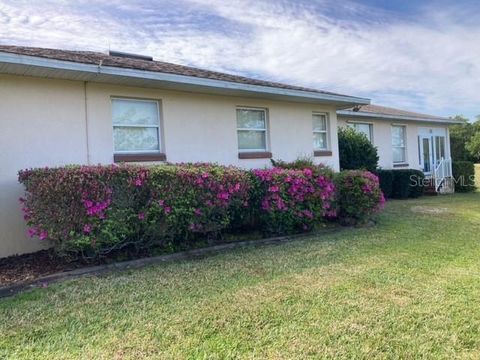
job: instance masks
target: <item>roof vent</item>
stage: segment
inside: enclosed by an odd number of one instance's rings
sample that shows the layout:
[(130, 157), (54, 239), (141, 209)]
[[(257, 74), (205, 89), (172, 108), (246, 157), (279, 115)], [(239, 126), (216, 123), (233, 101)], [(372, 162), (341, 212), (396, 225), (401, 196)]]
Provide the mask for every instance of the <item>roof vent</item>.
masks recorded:
[(110, 56), (120, 57), (148, 61), (153, 61), (153, 57), (149, 56), (142, 55), (115, 51), (110, 50), (109, 53)]

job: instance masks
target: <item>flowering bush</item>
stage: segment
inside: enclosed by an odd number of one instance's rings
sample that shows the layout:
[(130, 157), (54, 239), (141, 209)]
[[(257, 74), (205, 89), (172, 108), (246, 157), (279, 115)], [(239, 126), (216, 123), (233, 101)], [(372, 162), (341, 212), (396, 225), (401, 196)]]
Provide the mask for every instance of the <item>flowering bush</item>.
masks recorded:
[(51, 240), (62, 255), (81, 255), (87, 258), (119, 249), (129, 244), (140, 244), (143, 240), (138, 215), (149, 195), (149, 190), (138, 186), (148, 177), (148, 171), (140, 167), (114, 166), (75, 166), (73, 167), (34, 169), (20, 171), (19, 180), (26, 187), (26, 196), (20, 199), (25, 219), (29, 228), (28, 232), (30, 236), (36, 235), (42, 240)]
[[(155, 238), (166, 236), (178, 242), (187, 241), (199, 235), (210, 237), (216, 237), (230, 227), (233, 216), (249, 208), (249, 201), (251, 184), (248, 173), (237, 168), (219, 166), (208, 164), (182, 164), (153, 167), (150, 173), (149, 185), (151, 190), (151, 196), (145, 210), (145, 220), (148, 224), (149, 234)], [(160, 222), (163, 226), (159, 227)]]
[(337, 176), (337, 186), (333, 183), (331, 171), (321, 167), (298, 169), (287, 169), (277, 168), (247, 171), (236, 168), (207, 164), (168, 164), (146, 168), (139, 166), (71, 166), (58, 168), (30, 169), (19, 172), (19, 181), (25, 185), (27, 195), (20, 199), (29, 235), (51, 241), (60, 255), (90, 259), (104, 256), (120, 251), (147, 251), (156, 248), (172, 250), (190, 248), (203, 239), (220, 239), (221, 235), (248, 224), (255, 229), (267, 234), (286, 234), (311, 230), (321, 219), (335, 217), (337, 210), (340, 217), (361, 221), (382, 207), (383, 196), (378, 186), (378, 180), (372, 173), (357, 171), (345, 172)]
[(380, 189), (379, 180), (377, 176), (368, 171), (354, 170), (344, 171), (337, 174), (335, 178), (335, 182), (337, 189), (337, 210), (339, 219), (343, 222), (348, 224), (357, 223), (364, 223), (371, 218), (373, 214), (379, 211), (383, 208), (385, 201), (384, 195)]
[(21, 199), (29, 235), (51, 240), (61, 255), (79, 255), (85, 258), (103, 256), (127, 246), (139, 249), (148, 249), (154, 245), (184, 247), (184, 242), (198, 235), (216, 236), (230, 225), (230, 216), (236, 209), (248, 207), (250, 182), (248, 173), (232, 167), (223, 167), (205, 164), (181, 164), (147, 168), (132, 166), (90, 166), (27, 170), (19, 172), (19, 179), (26, 187), (26, 197)]
[(277, 168), (272, 169), (254, 170), (252, 172), (256, 180), (261, 224), (263, 231), (272, 234), (287, 234), (302, 231), (312, 230), (313, 225), (326, 215), (333, 215), (334, 211), (332, 205), (335, 187), (330, 177), (323, 175), (314, 176), (314, 172), (309, 168), (301, 170), (293, 170)]

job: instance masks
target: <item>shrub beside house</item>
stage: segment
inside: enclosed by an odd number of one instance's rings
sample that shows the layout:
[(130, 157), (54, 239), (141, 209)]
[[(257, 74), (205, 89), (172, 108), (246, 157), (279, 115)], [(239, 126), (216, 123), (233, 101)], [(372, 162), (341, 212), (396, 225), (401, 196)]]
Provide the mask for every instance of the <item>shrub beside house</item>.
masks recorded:
[(306, 167), (302, 169), (288, 169), (279, 168), (248, 170), (210, 164), (170, 164), (150, 167), (132, 166), (75, 166), (24, 170), (19, 173), (19, 179), (26, 189), (26, 195), (21, 200), (30, 235), (53, 243), (58, 254), (65, 257), (90, 259), (109, 256), (123, 251), (136, 252), (153, 250), (172, 251), (202, 246), (206, 239), (222, 241), (224, 235), (240, 228), (259, 231), (266, 235), (283, 235), (311, 231), (317, 224), (335, 219), (348, 224), (367, 222), (371, 216), (382, 208), (384, 200), (376, 175), (363, 171), (350, 171), (332, 175), (331, 171), (322, 167)]
[[(414, 169), (378, 169), (378, 164), (379, 158), (377, 149), (367, 137), (364, 133), (358, 131), (350, 127), (340, 127), (338, 132), (339, 146), (340, 166), (342, 170), (348, 169), (353, 170), (368, 170), (376, 173), (379, 178), (380, 187), (385, 197), (401, 199), (418, 197), (422, 195), (424, 190), (424, 181), (425, 177), (422, 171)], [(361, 212), (360, 208), (357, 212)], [(352, 208), (351, 211), (356, 211)]]
[(473, 162), (467, 161), (454, 161), (452, 164), (455, 191), (462, 192), (471, 192), (476, 189), (475, 182), (475, 166)]

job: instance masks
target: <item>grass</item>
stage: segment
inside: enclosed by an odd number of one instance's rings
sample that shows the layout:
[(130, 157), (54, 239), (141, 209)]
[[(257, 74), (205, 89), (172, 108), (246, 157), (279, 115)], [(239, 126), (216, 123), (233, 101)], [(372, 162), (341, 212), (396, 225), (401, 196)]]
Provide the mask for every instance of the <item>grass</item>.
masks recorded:
[(330, 358), (480, 358), (480, 192), (389, 202), (376, 227), (350, 230), (274, 246), (267, 246), (238, 250), (196, 260), (165, 264), (101, 277), (78, 279), (0, 300), (0, 358), (17, 359), (144, 359), (148, 358), (187, 359), (271, 358), (275, 359)]

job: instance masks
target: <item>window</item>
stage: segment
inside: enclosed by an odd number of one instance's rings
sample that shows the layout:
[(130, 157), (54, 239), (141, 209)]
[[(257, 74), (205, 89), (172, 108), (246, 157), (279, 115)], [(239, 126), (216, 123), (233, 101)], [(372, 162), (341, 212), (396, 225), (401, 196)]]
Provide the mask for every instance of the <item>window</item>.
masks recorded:
[(373, 125), (368, 123), (360, 123), (354, 122), (356, 123), (348, 123), (348, 126), (352, 128), (356, 131), (365, 135), (370, 142), (373, 143)]
[(240, 152), (263, 152), (267, 150), (267, 132), (266, 109), (237, 108), (236, 112), (237, 114), (237, 124), (238, 146)]
[(327, 115), (325, 114), (314, 113), (312, 116), (313, 128), (313, 138), (314, 150), (328, 150), (328, 126)]
[(147, 153), (160, 152), (160, 134), (159, 105), (157, 101), (146, 100), (120, 99), (112, 99), (112, 116), (113, 124), (114, 152), (117, 154), (125, 154), (132, 153), (136, 154)]
[(392, 139), (393, 161), (395, 163), (401, 163), (406, 162), (406, 126), (394, 125), (392, 127)]

